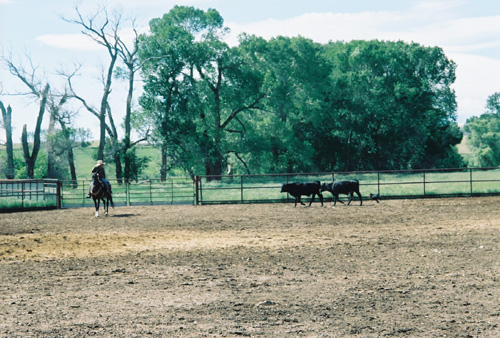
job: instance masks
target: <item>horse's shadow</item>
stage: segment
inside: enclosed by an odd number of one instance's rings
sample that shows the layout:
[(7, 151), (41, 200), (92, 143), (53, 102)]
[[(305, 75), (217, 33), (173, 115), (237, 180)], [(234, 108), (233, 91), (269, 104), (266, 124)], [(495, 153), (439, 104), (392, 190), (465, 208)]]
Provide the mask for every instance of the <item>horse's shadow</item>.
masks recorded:
[(124, 218), (133, 217), (137, 215), (135, 214), (118, 214), (114, 215), (110, 215), (107, 217), (113, 217)]

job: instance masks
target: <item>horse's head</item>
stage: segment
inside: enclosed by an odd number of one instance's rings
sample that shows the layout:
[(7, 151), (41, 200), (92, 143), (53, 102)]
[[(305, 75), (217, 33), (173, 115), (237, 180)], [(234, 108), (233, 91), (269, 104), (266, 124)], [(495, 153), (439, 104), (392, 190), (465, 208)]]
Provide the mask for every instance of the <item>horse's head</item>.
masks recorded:
[(100, 179), (99, 174), (98, 172), (94, 172), (93, 174), (92, 172), (92, 181), (94, 186), (99, 186), (100, 184)]

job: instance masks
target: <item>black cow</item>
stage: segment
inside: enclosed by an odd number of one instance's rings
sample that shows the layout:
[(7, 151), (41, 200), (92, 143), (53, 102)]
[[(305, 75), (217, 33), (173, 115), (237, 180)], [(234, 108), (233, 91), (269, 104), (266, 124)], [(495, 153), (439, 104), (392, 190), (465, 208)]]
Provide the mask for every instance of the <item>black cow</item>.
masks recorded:
[(342, 181), (331, 183), (326, 183), (322, 184), (321, 188), (321, 192), (325, 191), (329, 191), (333, 196), (333, 204), (335, 207), (337, 199), (343, 204), (345, 203), (338, 199), (340, 194), (351, 195), (349, 200), (348, 205), (350, 204), (353, 197), (354, 191), (358, 196), (360, 200), (360, 207), (362, 204), (362, 197), (359, 190), (359, 180), (350, 180), (348, 181)]
[(281, 192), (287, 192), (295, 198), (295, 203), (294, 207), (296, 207), (297, 203), (298, 202), (305, 205), (301, 200), (301, 196), (304, 195), (308, 196), (312, 195), (312, 198), (310, 202), (309, 208), (314, 200), (316, 194), (319, 196), (322, 207), (323, 205), (323, 197), (321, 193), (321, 184), (319, 180), (314, 182), (300, 183), (290, 183), (282, 185)]

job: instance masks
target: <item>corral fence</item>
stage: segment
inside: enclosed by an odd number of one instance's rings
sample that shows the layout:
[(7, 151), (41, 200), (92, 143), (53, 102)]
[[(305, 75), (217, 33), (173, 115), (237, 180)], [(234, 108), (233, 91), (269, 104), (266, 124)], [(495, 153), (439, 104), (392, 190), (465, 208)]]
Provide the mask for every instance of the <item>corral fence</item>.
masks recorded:
[[(336, 181), (356, 179), (360, 181), (360, 191), (364, 199), (368, 198), (371, 193), (377, 193), (384, 199), (420, 198), (441, 197), (460, 197), (494, 195), (500, 195), (500, 168), (465, 168), (463, 169), (409, 170), (393, 171), (378, 171), (323, 173), (261, 175), (207, 176), (198, 176), (196, 184), (196, 204), (249, 203), (267, 203), (290, 202), (295, 199), (288, 194), (281, 193), (281, 185), (285, 183), (318, 181), (325, 183)], [(326, 202), (332, 199), (330, 192), (324, 192)], [(355, 193), (354, 199), (358, 199)]]
[[(293, 197), (280, 191), (283, 183), (319, 181), (325, 183), (344, 180), (357, 179), (360, 183), (360, 190), (364, 200), (368, 198), (370, 193), (377, 193), (384, 199), (447, 197), (460, 197), (500, 195), (500, 168), (490, 168), (443, 169), (429, 170), (379, 171), (320, 173), (252, 175), (197, 176), (194, 180), (189, 178), (150, 179), (119, 183), (115, 180), (111, 180), (114, 204), (118, 206), (180, 204), (206, 205), (211, 204), (274, 203), (293, 202)], [(91, 180), (60, 181), (59, 180), (0, 180), (0, 212), (30, 209), (45, 209), (67, 207), (93, 207), (93, 200), (86, 198)], [(331, 194), (325, 191), (324, 196), (327, 202), (331, 200)], [(304, 196), (303, 201), (309, 201)]]
[[(188, 178), (171, 178), (166, 180), (154, 179), (149, 179), (125, 182), (119, 182), (116, 180), (108, 180), (112, 187), (113, 203), (117, 206), (150, 205), (181, 204), (194, 204), (195, 198), (195, 185), (192, 179)], [(80, 180), (78, 181), (62, 181), (61, 196), (61, 205), (64, 207), (85, 207), (94, 206), (93, 198), (86, 198), (92, 180)]]
[(56, 209), (61, 207), (61, 193), (60, 188), (61, 186), (58, 180), (50, 179), (44, 179), (40, 180), (0, 180), (0, 212), (8, 212), (32, 209)]

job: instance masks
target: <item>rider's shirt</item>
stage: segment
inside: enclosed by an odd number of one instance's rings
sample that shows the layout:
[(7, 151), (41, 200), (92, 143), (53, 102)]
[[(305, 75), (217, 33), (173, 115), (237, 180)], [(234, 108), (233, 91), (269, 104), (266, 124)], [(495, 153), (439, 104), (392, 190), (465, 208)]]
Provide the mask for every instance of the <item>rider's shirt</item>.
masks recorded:
[(99, 165), (93, 166), (92, 173), (96, 173), (97, 172), (100, 178), (106, 178), (104, 167)]

